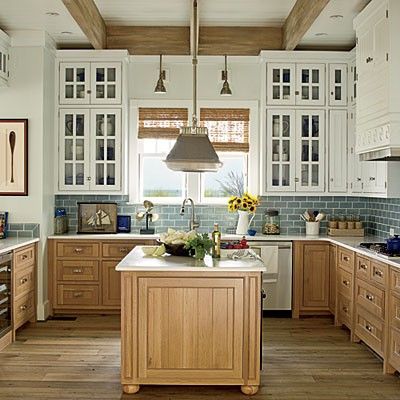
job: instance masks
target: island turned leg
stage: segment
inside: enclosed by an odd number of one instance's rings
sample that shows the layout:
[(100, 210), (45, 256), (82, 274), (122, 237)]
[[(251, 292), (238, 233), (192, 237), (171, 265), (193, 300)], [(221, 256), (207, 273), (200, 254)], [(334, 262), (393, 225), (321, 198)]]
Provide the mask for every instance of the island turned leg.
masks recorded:
[(256, 394), (259, 388), (259, 386), (253, 385), (242, 385), (241, 388), (242, 393), (246, 394), (247, 395), (252, 395)]
[(140, 388), (140, 385), (123, 385), (123, 392), (127, 394), (134, 394), (138, 392)]

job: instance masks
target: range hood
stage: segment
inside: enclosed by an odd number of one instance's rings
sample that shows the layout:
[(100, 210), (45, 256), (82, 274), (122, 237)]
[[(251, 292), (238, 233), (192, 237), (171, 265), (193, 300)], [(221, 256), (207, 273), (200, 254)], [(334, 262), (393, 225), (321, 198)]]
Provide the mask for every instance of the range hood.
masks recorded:
[(400, 147), (393, 147), (384, 149), (376, 150), (370, 150), (364, 153), (359, 154), (359, 157), (360, 161), (400, 161)]

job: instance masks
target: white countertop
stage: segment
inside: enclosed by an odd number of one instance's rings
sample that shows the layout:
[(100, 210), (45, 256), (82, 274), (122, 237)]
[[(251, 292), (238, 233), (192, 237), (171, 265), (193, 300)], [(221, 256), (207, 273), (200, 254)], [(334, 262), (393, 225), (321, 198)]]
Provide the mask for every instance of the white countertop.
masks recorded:
[(207, 255), (204, 260), (197, 260), (191, 257), (182, 257), (166, 255), (159, 257), (146, 256), (142, 250), (142, 246), (136, 246), (117, 266), (116, 271), (122, 272), (136, 272), (140, 271), (163, 272), (266, 272), (266, 266), (260, 260), (252, 258), (244, 258), (237, 260), (227, 259), (229, 258), (214, 259)]
[(39, 241), (39, 238), (22, 238), (11, 237), (4, 239), (0, 240), (0, 254), (3, 254), (14, 250), (20, 247), (22, 247)]
[[(313, 236), (308, 236), (298, 234), (300, 235), (267, 235), (245, 236), (248, 241), (276, 242), (295, 241), (303, 241), (307, 240), (314, 241), (327, 241), (334, 244), (339, 245), (348, 249), (396, 267), (400, 268), (400, 259), (389, 259), (358, 247), (361, 242), (384, 242), (384, 239), (375, 236), (357, 237), (334, 237), (325, 235)], [(155, 239), (159, 238), (159, 234), (150, 235), (130, 234), (81, 234), (71, 233), (69, 234), (49, 236), (49, 239), (56, 239), (60, 240), (69, 239), (78, 239), (89, 240), (93, 239), (102, 240), (124, 240)], [(222, 240), (238, 240), (242, 238), (242, 235), (222, 234)]]

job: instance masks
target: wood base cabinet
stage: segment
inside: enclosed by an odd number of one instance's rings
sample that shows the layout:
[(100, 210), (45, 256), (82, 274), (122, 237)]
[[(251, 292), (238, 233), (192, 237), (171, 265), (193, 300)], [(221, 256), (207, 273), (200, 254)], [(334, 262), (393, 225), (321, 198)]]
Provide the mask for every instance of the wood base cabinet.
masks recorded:
[(120, 274), (115, 271), (115, 266), (137, 245), (155, 244), (153, 240), (100, 240), (50, 239), (49, 244), (49, 288), (51, 307), (51, 313), (114, 313), (119, 312), (121, 301), (121, 291)]
[(122, 272), (122, 357), (121, 382), (126, 393), (135, 393), (141, 384), (208, 385), (240, 385), (243, 393), (254, 394), (259, 387), (260, 373), (261, 273), (254, 273), (156, 272)]
[(389, 298), (388, 306), (389, 310), (388, 327), (387, 325), (388, 340), (386, 352), (387, 359), (386, 372), (400, 371), (400, 270), (392, 267), (390, 270), (390, 275), (388, 278), (390, 290), (388, 298)]

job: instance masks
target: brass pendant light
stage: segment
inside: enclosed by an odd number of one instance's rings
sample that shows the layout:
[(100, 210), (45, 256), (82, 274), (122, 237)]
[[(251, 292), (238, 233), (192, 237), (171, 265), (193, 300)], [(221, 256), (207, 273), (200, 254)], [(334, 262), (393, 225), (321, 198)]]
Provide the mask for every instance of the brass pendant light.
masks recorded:
[(160, 94), (164, 94), (167, 92), (164, 83), (165, 76), (165, 72), (162, 68), (162, 56), (160, 53), (159, 77), (154, 92)]
[(198, 47), (198, 23), (197, 0), (193, 0), (193, 32), (192, 55), (193, 77), (193, 107), (192, 126), (181, 127), (180, 133), (174, 146), (164, 161), (169, 169), (176, 171), (191, 172), (216, 172), (222, 165), (216, 152), (209, 139), (207, 128), (198, 126), (197, 113), (197, 67), (198, 61), (197, 57)]
[(225, 55), (225, 67), (223, 72), (222, 70), (222, 79), (224, 80), (222, 88), (220, 92), (220, 95), (223, 96), (231, 96), (232, 94), (232, 92), (229, 85), (228, 79), (227, 60), (227, 55)]

